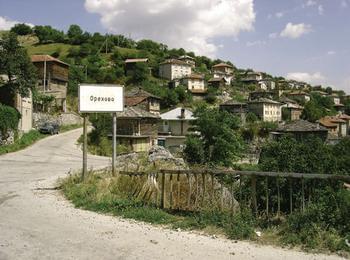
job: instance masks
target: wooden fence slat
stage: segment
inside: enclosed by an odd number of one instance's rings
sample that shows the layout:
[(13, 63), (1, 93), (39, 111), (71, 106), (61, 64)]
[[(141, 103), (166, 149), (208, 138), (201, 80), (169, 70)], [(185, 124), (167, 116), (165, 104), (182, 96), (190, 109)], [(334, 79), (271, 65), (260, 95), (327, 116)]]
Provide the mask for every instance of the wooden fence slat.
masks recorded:
[(292, 213), (293, 209), (293, 191), (292, 184), (292, 180), (291, 178), (287, 179), (289, 180), (289, 195), (290, 209), (290, 213)]
[(214, 176), (215, 175), (211, 174), (211, 196), (210, 201), (211, 199), (211, 204), (214, 204)]
[(165, 172), (162, 172), (161, 175), (161, 208), (164, 209), (165, 205)]
[(257, 203), (256, 186), (256, 176), (253, 175), (251, 178), (251, 193), (252, 205), (253, 211), (256, 216), (257, 213)]
[(195, 207), (197, 210), (198, 203), (199, 189), (198, 179), (198, 175), (195, 175), (196, 190), (195, 195)]
[(204, 205), (205, 196), (206, 186), (206, 179), (205, 175), (206, 176), (204, 172), (202, 175), (202, 205)]
[(280, 207), (281, 203), (280, 192), (280, 186), (279, 177), (276, 178), (277, 190), (277, 215), (279, 218), (280, 214)]
[(180, 179), (180, 174), (178, 174), (177, 177), (177, 201), (176, 203), (177, 209), (180, 209), (181, 192)]
[(305, 189), (304, 184), (305, 186), (304, 181), (304, 179), (301, 179), (302, 187), (302, 212), (306, 211), (305, 210), (305, 193), (304, 191)]
[(269, 197), (268, 182), (268, 177), (265, 177), (266, 183), (266, 196), (265, 194), (266, 198), (266, 214), (268, 217), (269, 213)]
[(188, 183), (189, 187), (187, 202), (187, 207), (189, 211), (191, 208), (191, 198), (192, 190), (191, 175), (189, 174), (187, 174)]
[(170, 174), (169, 184), (170, 186), (169, 198), (170, 200), (170, 209), (172, 209), (173, 205), (173, 181), (172, 183), (173, 178), (173, 174)]

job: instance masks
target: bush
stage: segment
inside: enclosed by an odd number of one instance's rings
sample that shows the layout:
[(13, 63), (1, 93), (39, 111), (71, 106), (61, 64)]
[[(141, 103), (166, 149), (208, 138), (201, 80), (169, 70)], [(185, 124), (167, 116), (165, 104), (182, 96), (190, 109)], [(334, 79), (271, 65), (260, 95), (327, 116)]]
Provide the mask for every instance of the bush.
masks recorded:
[(243, 210), (243, 211), (234, 215), (229, 226), (229, 228), (227, 231), (229, 238), (234, 239), (250, 239), (252, 238), (254, 234), (255, 220), (251, 212), (247, 210)]
[(19, 112), (14, 108), (9, 106), (7, 106), (0, 104), (0, 133), (2, 137), (3, 138), (7, 138), (7, 133), (9, 130), (13, 130), (13, 131), (17, 130), (19, 121), (21, 116)]

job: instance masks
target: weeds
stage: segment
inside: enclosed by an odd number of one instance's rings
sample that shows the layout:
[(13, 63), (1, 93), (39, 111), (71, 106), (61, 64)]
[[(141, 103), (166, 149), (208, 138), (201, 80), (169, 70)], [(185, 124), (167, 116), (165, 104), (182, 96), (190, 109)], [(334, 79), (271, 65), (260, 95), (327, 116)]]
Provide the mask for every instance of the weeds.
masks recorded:
[[(219, 204), (213, 204), (204, 198), (200, 207), (189, 210), (183, 210), (176, 207), (170, 209), (158, 209), (157, 196), (146, 196), (152, 189), (147, 176), (134, 177), (122, 176), (113, 177), (110, 172), (103, 171), (98, 173), (91, 173), (83, 183), (78, 175), (73, 175), (62, 181), (63, 192), (66, 196), (76, 207), (142, 221), (154, 224), (166, 225), (175, 229), (212, 231), (224, 234), (229, 238), (236, 239), (253, 240), (263, 244), (289, 245), (293, 246), (302, 245), (303, 249), (314, 249), (323, 251), (327, 249), (333, 252), (340, 252), (349, 251), (344, 239), (344, 234), (340, 234), (335, 228), (322, 224), (319, 209), (311, 207), (303, 213), (295, 212), (286, 218), (282, 216), (277, 219), (269, 219), (253, 216), (250, 209), (245, 209), (235, 212), (226, 208), (221, 208)], [(261, 230), (262, 236), (258, 237), (255, 230)], [(174, 203), (175, 207), (178, 202), (186, 201), (187, 197)], [(182, 190), (182, 196), (188, 191)], [(177, 196), (174, 188), (174, 198)]]
[(0, 155), (13, 152), (18, 151), (27, 147), (31, 145), (37, 141), (45, 137), (46, 136), (40, 133), (36, 130), (31, 130), (30, 132), (23, 134), (23, 135), (20, 139), (16, 140), (13, 144), (2, 146), (0, 146)]

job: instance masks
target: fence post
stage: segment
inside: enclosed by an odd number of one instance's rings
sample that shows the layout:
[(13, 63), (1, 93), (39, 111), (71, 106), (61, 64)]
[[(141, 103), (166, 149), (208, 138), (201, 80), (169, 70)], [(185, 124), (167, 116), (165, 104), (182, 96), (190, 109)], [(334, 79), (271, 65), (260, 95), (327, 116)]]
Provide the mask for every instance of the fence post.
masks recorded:
[(268, 177), (266, 177), (266, 214), (268, 217), (269, 213), (269, 197), (268, 182)]
[(278, 176), (276, 180), (277, 184), (277, 205), (278, 203), (277, 208), (277, 215), (279, 218), (280, 214), (280, 201), (281, 203), (280, 196), (280, 187), (279, 182), (279, 178)]
[(169, 195), (170, 199), (170, 209), (172, 209), (173, 205), (173, 184), (172, 180), (173, 178), (173, 174), (170, 174), (170, 195), (169, 193), (170, 197)]
[(257, 205), (256, 188), (256, 177), (254, 174), (251, 179), (251, 192), (252, 202), (253, 212), (256, 216), (257, 214)]
[(206, 186), (206, 182), (205, 173), (203, 173), (202, 176), (203, 183), (202, 184), (202, 205), (204, 205), (205, 196)]
[(306, 211), (305, 210), (305, 194), (304, 189), (305, 191), (304, 183), (304, 179), (303, 178), (301, 179), (302, 185), (302, 212)]
[(288, 178), (289, 184), (289, 193), (290, 209), (290, 213), (292, 213), (293, 209), (293, 199), (292, 194), (293, 196), (292, 183), (292, 179), (290, 178)]
[(161, 171), (161, 176), (162, 174), (161, 179), (161, 208), (164, 209), (165, 205), (165, 172), (163, 171)]
[(181, 192), (180, 179), (180, 174), (178, 174), (177, 177), (177, 200), (176, 205), (179, 210), (180, 208)]

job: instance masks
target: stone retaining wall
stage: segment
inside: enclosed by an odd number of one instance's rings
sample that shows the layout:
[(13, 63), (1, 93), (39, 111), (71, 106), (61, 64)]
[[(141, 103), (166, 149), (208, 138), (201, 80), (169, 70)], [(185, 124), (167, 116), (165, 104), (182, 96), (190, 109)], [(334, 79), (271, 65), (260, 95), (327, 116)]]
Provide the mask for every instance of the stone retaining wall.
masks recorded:
[(37, 128), (41, 125), (46, 122), (53, 122), (57, 123), (61, 126), (68, 125), (72, 125), (83, 124), (83, 118), (81, 118), (78, 114), (71, 112), (66, 112), (68, 113), (64, 113), (57, 115), (53, 115), (45, 113), (33, 113), (33, 128)]

